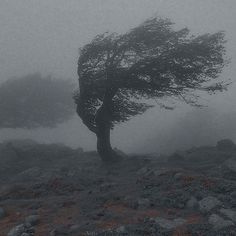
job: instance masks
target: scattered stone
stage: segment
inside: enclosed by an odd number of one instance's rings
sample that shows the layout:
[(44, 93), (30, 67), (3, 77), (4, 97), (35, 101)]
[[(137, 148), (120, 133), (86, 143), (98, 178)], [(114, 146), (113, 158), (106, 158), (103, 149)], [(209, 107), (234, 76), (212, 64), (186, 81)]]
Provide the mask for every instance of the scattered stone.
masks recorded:
[(29, 216), (25, 219), (25, 223), (30, 225), (33, 226), (37, 225), (38, 224), (40, 220), (40, 216), (38, 215), (30, 215), (32, 216)]
[(228, 139), (225, 139), (218, 141), (216, 146), (218, 150), (223, 151), (230, 151), (236, 149), (236, 146), (232, 140)]
[(210, 211), (216, 207), (221, 205), (222, 204), (217, 198), (210, 196), (204, 198), (200, 201), (199, 202), (199, 207), (201, 212), (206, 213)]
[(219, 230), (227, 227), (234, 226), (234, 223), (233, 222), (229, 220), (225, 220), (221, 217), (215, 214), (212, 214), (209, 218), (208, 222), (211, 224), (214, 230)]
[(19, 224), (21, 225), (18, 225), (11, 229), (9, 233), (8, 232), (7, 236), (21, 236), (24, 232), (25, 234), (26, 228), (24, 224)]
[(236, 211), (234, 211), (230, 209), (225, 209), (223, 208), (219, 210), (220, 212), (221, 213), (225, 216), (232, 220), (232, 221), (236, 223)]
[(0, 220), (4, 218), (6, 215), (6, 213), (4, 209), (0, 207)]
[(194, 197), (192, 197), (187, 201), (186, 206), (187, 208), (192, 209), (197, 209), (199, 206), (197, 199)]
[(173, 220), (164, 219), (166, 218), (157, 217), (156, 219), (155, 217), (155, 222), (161, 227), (165, 229), (170, 230), (174, 229), (186, 223), (186, 220), (182, 218), (178, 218)]

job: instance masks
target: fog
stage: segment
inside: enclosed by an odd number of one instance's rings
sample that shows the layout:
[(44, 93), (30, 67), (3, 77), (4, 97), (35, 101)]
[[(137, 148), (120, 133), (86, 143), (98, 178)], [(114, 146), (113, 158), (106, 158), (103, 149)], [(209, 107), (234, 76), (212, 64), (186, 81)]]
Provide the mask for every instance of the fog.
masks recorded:
[[(38, 1), (24, 0), (0, 0), (0, 83), (14, 76), (19, 77), (31, 73), (39, 72), (45, 75), (51, 74), (55, 77), (77, 81), (77, 69), (78, 49), (91, 40), (96, 34), (107, 31), (123, 32), (137, 25), (147, 18), (156, 15), (169, 18), (176, 23), (176, 28), (187, 27), (195, 34), (210, 33), (220, 30), (225, 30), (227, 41), (227, 55), (231, 58), (231, 62), (221, 75), (221, 79), (230, 79), (235, 82), (236, 60), (236, 35), (235, 26), (236, 0), (128, 0), (72, 0), (68, 1), (60, 0), (42, 0)], [(236, 141), (236, 134), (235, 121), (236, 115), (235, 94), (236, 86), (234, 82), (225, 93), (202, 97), (201, 102), (208, 107), (200, 109), (177, 103), (175, 111), (168, 111), (156, 107), (126, 123), (116, 127), (112, 134), (112, 141), (113, 145), (127, 152), (140, 152), (144, 153), (163, 152), (171, 152), (177, 149), (187, 148), (193, 146), (213, 144), (218, 140), (227, 137)], [(82, 123), (76, 114), (72, 120), (53, 129), (22, 130), (18, 129), (2, 129), (0, 133), (0, 140), (15, 138), (32, 138), (42, 142), (62, 142), (74, 147), (80, 146), (86, 150), (95, 149), (95, 137)]]

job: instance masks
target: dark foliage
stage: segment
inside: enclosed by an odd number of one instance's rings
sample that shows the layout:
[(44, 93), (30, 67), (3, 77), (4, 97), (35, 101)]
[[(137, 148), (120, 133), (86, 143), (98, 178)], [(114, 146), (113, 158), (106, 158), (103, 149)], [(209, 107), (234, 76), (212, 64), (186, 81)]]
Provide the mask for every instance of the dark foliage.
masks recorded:
[(197, 90), (206, 91), (210, 93), (224, 90), (225, 86), (221, 82), (213, 84), (208, 83), (217, 78), (223, 68), (227, 63), (225, 56), (225, 41), (223, 32), (219, 32), (212, 34), (206, 34), (198, 36), (190, 35), (188, 29), (175, 30), (171, 21), (167, 19), (151, 18), (146, 21), (137, 27), (124, 34), (107, 33), (96, 36), (93, 40), (81, 49), (78, 64), (78, 70), (80, 90), (75, 96), (75, 100), (77, 104), (77, 112), (90, 130), (96, 133), (96, 117), (99, 109), (104, 103), (108, 93), (110, 101), (109, 103), (111, 127), (116, 123), (127, 121), (134, 116), (143, 113), (152, 106), (145, 102), (148, 99), (160, 99), (164, 97), (175, 97), (193, 105), (197, 105), (194, 93)]

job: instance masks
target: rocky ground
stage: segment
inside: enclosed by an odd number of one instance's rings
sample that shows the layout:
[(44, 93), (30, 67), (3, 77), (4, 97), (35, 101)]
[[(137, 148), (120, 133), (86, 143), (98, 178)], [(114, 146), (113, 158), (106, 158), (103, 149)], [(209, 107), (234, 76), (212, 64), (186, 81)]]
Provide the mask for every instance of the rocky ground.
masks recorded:
[(236, 236), (236, 147), (231, 140), (222, 140), (214, 147), (205, 147), (193, 148), (184, 152), (177, 152), (170, 156), (147, 155), (143, 156), (133, 155), (125, 156), (121, 162), (107, 165), (101, 163), (95, 152), (84, 152), (80, 149), (73, 150), (62, 145), (42, 145), (30, 141), (20, 142), (8, 142), (0, 144), (0, 236), (54, 236), (69, 235), (73, 236), (92, 235), (122, 235), (147, 236), (151, 235), (182, 236)]

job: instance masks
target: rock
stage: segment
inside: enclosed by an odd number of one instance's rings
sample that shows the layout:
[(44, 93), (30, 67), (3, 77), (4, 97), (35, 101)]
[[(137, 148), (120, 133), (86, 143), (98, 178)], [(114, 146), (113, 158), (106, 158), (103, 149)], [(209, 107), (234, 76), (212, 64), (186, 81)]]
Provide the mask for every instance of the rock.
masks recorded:
[(141, 198), (143, 199), (138, 199), (137, 204), (138, 204), (138, 208), (141, 209), (146, 209), (150, 207), (150, 200), (146, 198)]
[(199, 207), (201, 212), (206, 213), (210, 211), (216, 207), (221, 205), (222, 204), (217, 198), (210, 196), (204, 198), (200, 201), (199, 202)]
[(186, 206), (187, 208), (192, 209), (197, 209), (199, 205), (197, 199), (194, 197), (192, 197), (187, 201)]
[(69, 230), (69, 233), (79, 233), (81, 228), (81, 226), (76, 224), (77, 225), (72, 225)]
[(144, 175), (151, 170), (149, 168), (145, 166), (146, 167), (143, 167), (137, 171), (137, 174), (140, 175)]
[(219, 210), (220, 212), (221, 213), (225, 216), (232, 220), (235, 224), (236, 222), (236, 211), (234, 211), (230, 209), (225, 209), (223, 208)]
[(7, 236), (21, 236), (24, 232), (25, 234), (26, 228), (24, 224), (19, 224), (21, 225), (18, 225), (11, 229), (9, 233), (8, 232)]
[(161, 227), (165, 229), (170, 230), (174, 229), (186, 223), (186, 220), (182, 218), (178, 218), (173, 220), (169, 220), (161, 217), (157, 217), (156, 219), (155, 217), (155, 222)]
[(6, 213), (4, 209), (0, 207), (0, 220), (4, 218), (6, 215)]
[(33, 226), (37, 225), (38, 224), (40, 220), (40, 216), (38, 215), (33, 215), (26, 217), (25, 222), (25, 223), (30, 225)]
[(155, 176), (160, 176), (165, 175), (168, 171), (168, 169), (167, 169), (161, 168), (163, 169), (157, 169), (152, 171), (152, 174)]
[(223, 151), (232, 151), (232, 150), (236, 149), (236, 146), (232, 140), (228, 139), (224, 139), (219, 141), (218, 141), (216, 146), (218, 150)]
[(175, 174), (174, 177), (175, 180), (179, 180), (185, 175), (183, 173), (179, 172)]
[(70, 235), (70, 229), (67, 227), (62, 225), (62, 226), (55, 227), (57, 228), (55, 229), (54, 230), (50, 232), (50, 236), (61, 236)]
[(225, 220), (219, 216), (215, 214), (212, 214), (209, 218), (208, 222), (212, 225), (214, 230), (218, 230), (228, 227), (233, 226), (234, 224), (233, 222), (229, 220)]
[(118, 233), (118, 235), (125, 234), (127, 234), (128, 233), (125, 226), (121, 226), (116, 229), (116, 233)]
[(20, 235), (22, 236), (31, 236), (31, 235), (27, 233), (23, 233), (23, 234)]

